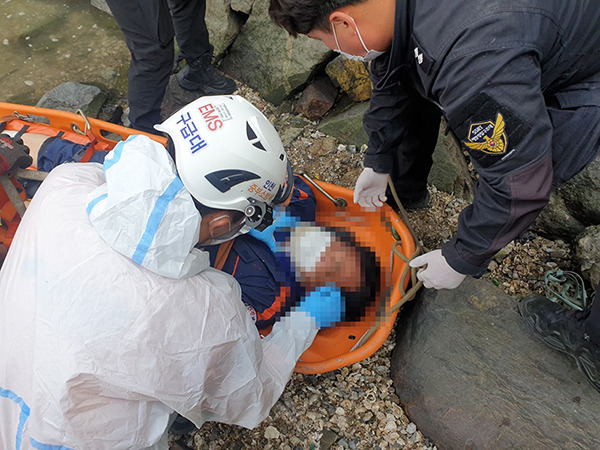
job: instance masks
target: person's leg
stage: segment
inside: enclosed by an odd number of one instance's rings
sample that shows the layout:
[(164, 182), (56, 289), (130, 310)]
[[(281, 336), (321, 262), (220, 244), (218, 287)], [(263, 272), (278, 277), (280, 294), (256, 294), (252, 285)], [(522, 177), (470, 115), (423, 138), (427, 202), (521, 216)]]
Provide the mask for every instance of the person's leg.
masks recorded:
[(563, 109), (557, 101), (553, 101), (547, 109), (553, 128), (552, 154), (553, 164), (553, 186), (559, 186), (579, 173), (597, 157), (600, 150), (600, 106), (584, 106), (576, 108), (569, 108)]
[(206, 4), (206, 0), (168, 0), (168, 4), (170, 9), (177, 42), (179, 46), (179, 57), (188, 61), (192, 61), (207, 53), (212, 53), (213, 49), (209, 42), (209, 35), (205, 20)]
[(234, 81), (219, 74), (212, 64), (212, 54), (213, 48), (209, 41), (209, 35), (205, 20), (206, 0), (168, 0), (176, 36), (180, 48), (179, 55), (181, 59), (185, 59), (187, 63), (178, 73), (176, 78), (181, 87), (185, 89), (201, 91), (203, 95), (232, 94), (237, 88)]
[[(438, 138), (441, 115), (440, 109), (436, 105), (415, 96), (413, 120), (407, 125), (411, 130), (400, 145), (395, 158), (392, 172), (390, 177), (404, 207), (410, 209), (426, 207), (429, 202), (429, 194), (427, 188), (427, 178), (433, 162), (432, 156)], [(395, 202), (388, 188), (386, 195), (388, 199), (387, 203), (394, 207)]]
[(131, 127), (143, 131), (156, 134), (153, 125), (162, 121), (160, 113), (161, 105), (172, 69), (174, 59), (173, 26), (168, 7), (167, 0), (107, 0), (108, 5), (123, 33), (132, 58), (129, 70), (128, 86), (129, 116)]

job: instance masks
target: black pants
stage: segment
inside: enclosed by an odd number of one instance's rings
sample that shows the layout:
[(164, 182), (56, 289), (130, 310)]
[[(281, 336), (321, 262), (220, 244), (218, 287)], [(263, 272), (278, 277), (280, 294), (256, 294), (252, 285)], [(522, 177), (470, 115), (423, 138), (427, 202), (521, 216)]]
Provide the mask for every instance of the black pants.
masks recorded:
[[(427, 178), (433, 163), (432, 155), (436, 145), (441, 119), (440, 109), (435, 104), (423, 99), (417, 92), (411, 92), (413, 108), (411, 118), (408, 123), (403, 123), (410, 131), (403, 139), (394, 158), (392, 170), (390, 174), (391, 180), (401, 200), (409, 202), (419, 200), (427, 189)], [(391, 195), (387, 195), (388, 199), (392, 199)]]
[(128, 98), (130, 110), (129, 117), (132, 128), (156, 134), (153, 125), (161, 122), (160, 108), (174, 63), (174, 35), (180, 47), (180, 58), (191, 61), (208, 52), (212, 52), (205, 20), (206, 0), (107, 0), (108, 5), (124, 35), (131, 54), (128, 82)]

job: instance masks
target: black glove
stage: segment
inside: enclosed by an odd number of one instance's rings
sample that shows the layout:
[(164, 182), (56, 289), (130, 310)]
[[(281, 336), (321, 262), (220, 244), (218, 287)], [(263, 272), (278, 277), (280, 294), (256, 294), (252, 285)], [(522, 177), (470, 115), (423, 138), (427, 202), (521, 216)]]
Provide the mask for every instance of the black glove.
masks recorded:
[(29, 148), (25, 145), (21, 139), (17, 137), (16, 139), (5, 134), (0, 134), (0, 175), (3, 175), (16, 169), (24, 169), (28, 167), (33, 163), (33, 159), (29, 154)]

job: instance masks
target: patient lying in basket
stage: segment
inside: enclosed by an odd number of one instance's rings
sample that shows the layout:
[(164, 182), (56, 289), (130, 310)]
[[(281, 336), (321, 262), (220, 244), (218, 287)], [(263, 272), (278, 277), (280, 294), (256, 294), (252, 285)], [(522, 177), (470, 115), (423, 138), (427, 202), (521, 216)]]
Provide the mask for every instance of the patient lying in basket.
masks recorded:
[[(312, 191), (302, 178), (295, 176), (294, 189), (290, 204), (276, 212), (274, 224), (262, 232), (253, 232), (236, 238), (221, 270), (233, 275), (242, 287), (242, 298), (260, 330), (267, 330), (282, 314), (301, 305), (303, 310), (310, 309), (320, 318), (319, 325), (323, 327), (332, 326), (339, 322), (360, 320), (378, 293), (380, 285), (380, 267), (374, 252), (358, 244), (352, 233), (342, 229), (326, 228), (315, 225), (316, 200)], [(213, 265), (217, 261), (218, 248), (208, 247)]]

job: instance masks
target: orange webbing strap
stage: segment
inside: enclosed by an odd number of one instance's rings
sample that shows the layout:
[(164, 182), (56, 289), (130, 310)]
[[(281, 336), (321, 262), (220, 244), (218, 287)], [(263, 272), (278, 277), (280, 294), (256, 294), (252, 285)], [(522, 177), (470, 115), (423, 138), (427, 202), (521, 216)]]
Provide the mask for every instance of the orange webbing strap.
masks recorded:
[(222, 270), (224, 266), (228, 256), (232, 248), (235, 239), (233, 239), (220, 244), (216, 257), (214, 267), (219, 270)]
[(91, 128), (88, 128), (86, 132), (87, 137), (90, 141), (89, 145), (81, 159), (80, 162), (85, 163), (85, 162), (89, 162), (93, 155), (96, 150), (96, 145), (98, 144), (98, 140), (94, 134)]

